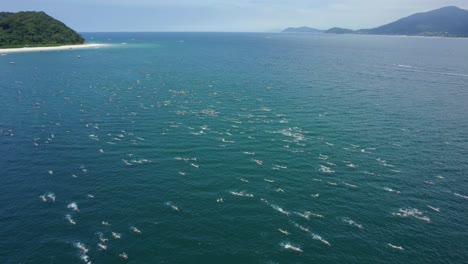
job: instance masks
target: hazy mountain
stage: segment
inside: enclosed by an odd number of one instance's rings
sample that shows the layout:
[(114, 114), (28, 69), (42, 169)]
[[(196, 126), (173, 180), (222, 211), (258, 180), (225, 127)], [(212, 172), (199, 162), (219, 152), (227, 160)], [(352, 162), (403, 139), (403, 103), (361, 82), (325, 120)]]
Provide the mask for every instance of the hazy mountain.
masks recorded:
[(357, 33), (391, 35), (413, 35), (436, 36), (461, 36), (468, 37), (468, 11), (454, 6), (449, 6), (427, 12), (414, 14), (396, 21), (376, 28), (359, 30), (360, 31)]
[(334, 27), (326, 31), (325, 32), (325, 33), (340, 34), (350, 34), (355, 33), (355, 31), (350, 29), (341, 28), (337, 27)]
[(308, 27), (290, 27), (283, 30), (282, 33), (322, 33), (325, 31), (314, 28)]

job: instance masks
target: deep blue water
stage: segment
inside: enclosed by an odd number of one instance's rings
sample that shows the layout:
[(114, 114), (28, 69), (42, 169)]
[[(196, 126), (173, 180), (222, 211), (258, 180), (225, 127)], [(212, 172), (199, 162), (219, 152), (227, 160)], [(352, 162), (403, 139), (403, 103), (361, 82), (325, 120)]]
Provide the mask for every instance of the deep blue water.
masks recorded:
[[(468, 39), (362, 36), (223, 33), (84, 33), (85, 38), (91, 42), (116, 44), (106, 48), (14, 54), (0, 57), (0, 263), (85, 263), (84, 257), (95, 263), (461, 263), (468, 260), (468, 179)], [(80, 212), (67, 207), (75, 202)], [(128, 261), (118, 256), (123, 252), (128, 253)], [(112, 232), (122, 234), (120, 239), (113, 238)], [(56, 201), (46, 196), (53, 192)], [(89, 252), (78, 248), (80, 242)], [(98, 243), (108, 247), (100, 250)]]

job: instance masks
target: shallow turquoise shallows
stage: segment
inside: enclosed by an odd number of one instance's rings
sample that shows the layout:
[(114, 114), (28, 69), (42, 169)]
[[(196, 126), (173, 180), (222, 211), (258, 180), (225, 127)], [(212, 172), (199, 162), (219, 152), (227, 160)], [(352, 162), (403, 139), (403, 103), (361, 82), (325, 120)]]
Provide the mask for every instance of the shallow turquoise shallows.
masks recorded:
[(231, 33), (85, 33), (88, 42), (115, 44), (97, 49), (8, 54), (0, 57), (0, 263), (186, 263), (221, 264), (354, 263), (466, 263), (468, 257), (468, 39), (369, 36)]

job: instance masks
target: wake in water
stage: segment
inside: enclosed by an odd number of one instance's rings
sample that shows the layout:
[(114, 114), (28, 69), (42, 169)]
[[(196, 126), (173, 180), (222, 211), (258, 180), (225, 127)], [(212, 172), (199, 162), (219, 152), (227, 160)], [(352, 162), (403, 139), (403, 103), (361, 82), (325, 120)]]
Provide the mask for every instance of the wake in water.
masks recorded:
[(400, 246), (396, 246), (389, 243), (388, 242), (387, 247), (394, 248), (392, 249), (404, 250), (404, 248)]
[(69, 221), (70, 224), (75, 225), (76, 225), (76, 223), (72, 218), (70, 214), (68, 214), (64, 217)]
[(247, 197), (253, 198), (254, 196), (255, 195), (247, 193), (244, 191), (239, 192), (231, 191), (230, 192), (231, 194), (236, 196)]
[(81, 256), (80, 254), (80, 259), (84, 261), (87, 264), (91, 264), (91, 262), (88, 255), (85, 254), (87, 254), (89, 250), (84, 244), (80, 242), (77, 242), (73, 244), (76, 248), (80, 250)]
[(138, 228), (134, 227), (130, 227), (130, 229), (134, 232), (138, 234), (142, 234), (142, 233)]
[(287, 242), (284, 242), (280, 243), (281, 246), (286, 249), (292, 250), (298, 252), (303, 252), (301, 248), (296, 246), (294, 246), (291, 244)]
[(171, 208), (176, 211), (179, 211), (179, 209), (176, 205), (172, 204), (173, 203), (169, 201), (165, 203), (165, 205), (170, 207)]
[(323, 173), (334, 173), (334, 171), (329, 167), (323, 166), (325, 165), (320, 165), (320, 167), (319, 171)]
[(47, 197), (51, 199), (52, 202), (55, 202), (56, 198), (55, 194), (51, 192), (50, 191), (47, 195)]
[(422, 212), (415, 208), (409, 208), (405, 209), (399, 209), (399, 211), (395, 213), (392, 213), (393, 215), (403, 217), (413, 217), (423, 221), (430, 222), (431, 221), (429, 217), (423, 215), (423, 212)]
[(318, 240), (325, 244), (329, 246), (331, 246), (331, 245), (328, 241), (324, 239), (320, 236), (316, 234), (312, 233), (311, 234), (313, 239)]
[(410, 65), (398, 64), (394, 66), (396, 66), (404, 69), (404, 71), (412, 72), (416, 72), (433, 74), (444, 75), (453, 76), (464, 77), (468, 77), (468, 74), (464, 74), (451, 72), (435, 71), (430, 69), (412, 66)]
[(462, 198), (468, 199), (468, 196), (463, 195), (456, 193), (454, 193), (454, 195)]
[(79, 210), (77, 205), (75, 202), (71, 203), (66, 207), (72, 209), (74, 211), (79, 212)]
[(382, 188), (386, 191), (390, 192), (394, 192), (398, 194), (401, 192), (388, 187), (386, 187)]
[(272, 204), (271, 203), (271, 207), (275, 210), (287, 216), (291, 215), (290, 214), (290, 212), (286, 211), (280, 207), (276, 205)]
[(342, 221), (352, 226), (354, 226), (360, 229), (364, 229), (361, 224), (359, 224), (352, 220), (346, 217), (345, 217), (341, 219), (343, 220)]

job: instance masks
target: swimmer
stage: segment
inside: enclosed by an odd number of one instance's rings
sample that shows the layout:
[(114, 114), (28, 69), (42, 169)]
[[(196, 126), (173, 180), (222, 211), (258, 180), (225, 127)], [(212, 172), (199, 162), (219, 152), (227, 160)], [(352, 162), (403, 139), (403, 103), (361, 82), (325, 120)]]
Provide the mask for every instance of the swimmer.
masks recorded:
[(82, 254), (86, 254), (89, 250), (90, 249), (87, 249), (83, 243), (79, 242), (74, 244), (74, 245), (84, 253)]
[(132, 229), (135, 233), (142, 234), (142, 232), (138, 229), (136, 227), (132, 227)]
[(73, 211), (79, 212), (79, 210), (76, 203), (72, 202), (74, 203), (70, 203), (67, 207), (68, 208), (73, 209)]
[(261, 160), (255, 160), (255, 161), (258, 165), (262, 165), (263, 161)]
[(49, 198), (53, 201), (51, 202), (55, 202), (56, 198), (54, 193), (48, 193), (47, 196)]
[(426, 216), (420, 217), (416, 215), (414, 215), (415, 218), (426, 221), (426, 222), (430, 222), (430, 218)]
[(319, 214), (310, 213), (308, 214), (319, 218), (324, 218), (324, 216)]
[(223, 203), (223, 198), (217, 198), (216, 202), (217, 201), (219, 203)]
[(69, 221), (70, 224), (75, 225), (76, 225), (76, 222), (72, 219), (71, 215), (67, 214), (65, 218)]
[(312, 233), (313, 240), (314, 239), (318, 240), (325, 244), (329, 246), (331, 246), (331, 244), (326, 240), (325, 240), (320, 236), (316, 234), (314, 234)]
[(281, 208), (277, 206), (273, 205), (272, 207), (276, 210), (283, 214), (286, 214), (284, 215), (289, 216), (290, 214), (290, 212), (286, 211)]
[(437, 212), (440, 212), (440, 208), (436, 208), (429, 205), (427, 205), (429, 208)]
[(119, 254), (120, 257), (124, 259), (128, 259), (128, 255), (124, 252), (120, 253), (122, 254)]
[(286, 235), (290, 235), (291, 234), (287, 231), (280, 229), (278, 229), (280, 232)]
[(102, 221), (101, 224), (107, 226), (111, 225), (106, 221)]
[(294, 250), (292, 251), (303, 252), (302, 249), (301, 249), (298, 247), (292, 246), (291, 244), (288, 244), (284, 245), (284, 248)]
[(96, 244), (98, 245), (100, 249), (105, 250), (107, 250), (107, 246), (100, 243)]
[(319, 193), (315, 194), (312, 194), (311, 197), (318, 198), (319, 197)]
[(112, 236), (116, 239), (120, 239), (121, 238), (121, 234), (120, 234), (113, 232), (112, 231)]
[(41, 198), (42, 201), (44, 202), (48, 201), (47, 200), (45, 195), (42, 195), (38, 197)]
[(102, 233), (97, 233), (99, 234), (99, 238), (102, 243), (104, 243), (108, 242), (108, 239), (104, 237)]
[(387, 246), (395, 249), (404, 250), (401, 246), (396, 246), (389, 243), (388, 242)]
[(91, 261), (89, 260), (89, 256), (85, 255), (82, 255), (80, 258), (87, 264), (91, 264)]

